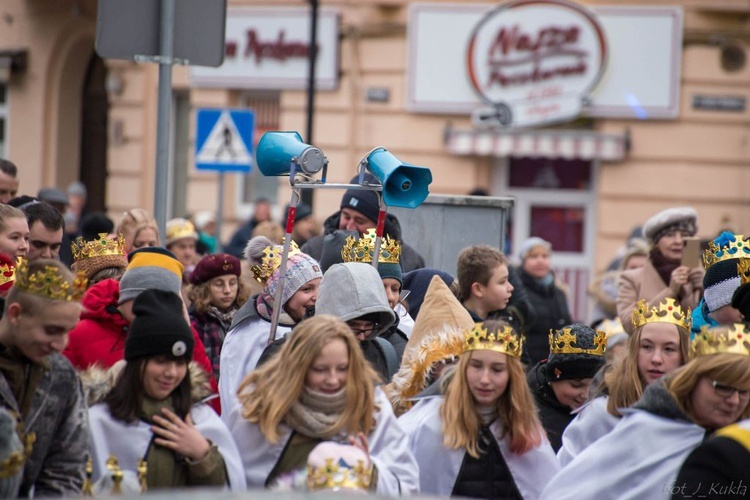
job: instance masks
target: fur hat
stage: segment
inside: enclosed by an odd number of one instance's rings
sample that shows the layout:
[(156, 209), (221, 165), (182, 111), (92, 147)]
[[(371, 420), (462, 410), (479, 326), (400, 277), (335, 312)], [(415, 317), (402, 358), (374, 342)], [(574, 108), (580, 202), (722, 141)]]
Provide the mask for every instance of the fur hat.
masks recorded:
[(409, 399), (421, 392), (428, 384), (433, 367), (438, 363), (453, 359), (461, 354), (464, 344), (464, 333), (475, 326), (471, 316), (454, 295), (440, 276), (433, 275), (421, 306), (426, 314), (418, 316), (404, 351), (400, 368), (388, 388), (394, 408), (408, 409), (412, 404)]
[(144, 247), (130, 253), (128, 257), (129, 263), (120, 281), (119, 305), (134, 299), (142, 292), (149, 289), (154, 289), (173, 292), (180, 295), (184, 267), (170, 251), (160, 247)]
[(241, 272), (241, 261), (232, 255), (222, 253), (203, 256), (189, 276), (189, 282), (194, 285), (199, 285), (220, 276), (232, 274), (240, 278)]
[[(286, 304), (293, 295), (308, 282), (317, 278), (322, 278), (321, 267), (315, 259), (304, 253), (297, 251), (288, 255), (282, 298), (282, 305)], [(280, 271), (281, 256), (283, 251), (283, 245), (274, 245), (266, 236), (256, 236), (249, 241), (245, 250), (245, 257), (252, 266), (262, 266), (264, 262), (265, 251), (268, 247), (279, 256), (277, 266), (270, 275), (262, 277), (263, 292), (269, 296), (271, 300), (275, 299), (278, 285), (281, 276)]]
[(667, 233), (673, 230), (682, 230), (693, 236), (697, 233), (697, 213), (695, 209), (691, 207), (674, 207), (662, 211), (649, 218), (643, 225), (643, 232), (645, 237), (654, 245), (663, 236)]
[[(556, 381), (570, 379), (577, 379), (592, 378), (605, 363), (604, 351), (600, 354), (586, 353), (556, 353), (550, 344), (551, 351), (546, 363), (547, 367), (547, 381)], [(596, 331), (588, 326), (576, 322), (553, 333), (553, 340), (570, 328), (570, 335), (575, 335), (576, 339), (572, 347), (587, 350), (594, 350), (598, 347), (595, 342)]]
[[(705, 304), (709, 312), (713, 312), (727, 305), (731, 305), (733, 295), (740, 285), (740, 276), (738, 270), (739, 259), (729, 259), (714, 263), (707, 268), (703, 280)], [(714, 243), (718, 248), (725, 249), (729, 248), (736, 241), (736, 235), (727, 231), (723, 231), (718, 237), (714, 239)]]
[[(354, 189), (352, 188), (347, 190), (342, 198), (340, 209), (349, 208), (355, 210), (374, 222), (378, 222), (379, 210), (379, 199), (378, 194), (374, 191), (363, 189)], [(364, 177), (364, 182), (375, 185), (381, 184), (376, 177), (370, 173), (366, 173)], [(349, 183), (356, 184), (359, 182), (359, 176), (354, 176)]]
[(183, 302), (177, 294), (167, 291), (150, 289), (143, 292), (134, 301), (132, 310), (135, 316), (125, 342), (125, 360), (129, 361), (140, 358), (165, 354), (180, 357), (192, 358), (194, 340), (191, 328), (183, 315)]

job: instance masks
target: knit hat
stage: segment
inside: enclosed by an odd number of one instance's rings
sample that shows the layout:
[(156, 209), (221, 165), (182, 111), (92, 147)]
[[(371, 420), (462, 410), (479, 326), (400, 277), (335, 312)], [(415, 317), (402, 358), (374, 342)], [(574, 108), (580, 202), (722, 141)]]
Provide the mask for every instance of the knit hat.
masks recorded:
[[(379, 199), (378, 194), (374, 191), (363, 189), (352, 189), (347, 190), (343, 196), (340, 208), (349, 208), (355, 210), (374, 222), (378, 222), (379, 208)], [(376, 177), (370, 173), (366, 173), (364, 177), (364, 182), (375, 185), (381, 184)], [(359, 176), (354, 176), (349, 183), (354, 184), (359, 183)]]
[(198, 240), (198, 235), (192, 222), (189, 221), (183, 218), (176, 218), (168, 221), (166, 225), (166, 239), (165, 246), (169, 246), (181, 239), (191, 239)]
[[(269, 296), (271, 300), (275, 299), (280, 278), (280, 268), (283, 252), (283, 245), (274, 245), (266, 236), (256, 236), (249, 241), (245, 250), (245, 256), (251, 266), (255, 279), (263, 285), (263, 292)], [(301, 288), (310, 281), (317, 278), (322, 278), (321, 268), (317, 261), (308, 255), (300, 251), (293, 242), (288, 255), (282, 298), (282, 307)]]
[(337, 229), (323, 237), (323, 244), (319, 263), (324, 274), (332, 265), (344, 262), (342, 255), (342, 250), (346, 241), (349, 236), (359, 237), (359, 233), (356, 231), (341, 230)]
[(141, 292), (150, 289), (162, 290), (180, 294), (184, 267), (170, 251), (160, 247), (145, 247), (130, 253), (128, 257), (129, 263), (120, 281), (120, 287), (119, 304), (135, 299)]
[(664, 210), (654, 215), (645, 222), (643, 226), (643, 234), (653, 245), (663, 236), (669, 232), (675, 230), (679, 230), (687, 232), (690, 236), (694, 236), (697, 231), (697, 213), (695, 209), (691, 207), (677, 207)]
[(432, 275), (422, 306), (427, 314), (418, 316), (404, 351), (399, 371), (394, 375), (392, 384), (388, 386), (388, 392), (395, 407), (401, 406), (406, 411), (412, 404), (408, 400), (419, 393), (427, 386), (432, 369), (438, 363), (458, 357), (462, 352), (465, 338), (464, 332), (473, 329), (474, 323), (470, 314), (460, 303), (439, 275)]
[(441, 270), (429, 268), (421, 268), (403, 274), (403, 289), (411, 291), (408, 298), (409, 312), (410, 316), (416, 320), (419, 312), (426, 298), (426, 294), (434, 276), (439, 276), (448, 287), (455, 281), (453, 276)]
[(551, 243), (539, 237), (534, 236), (527, 239), (522, 242), (519, 249), (519, 256), (522, 262), (524, 261), (529, 252), (535, 247), (540, 246), (545, 248), (550, 251), (552, 247)]
[[(546, 373), (548, 381), (556, 381), (568, 379), (577, 379), (592, 378), (605, 363), (606, 335), (602, 332), (598, 332), (584, 324), (576, 323), (550, 333), (550, 354), (546, 363), (547, 368)], [(576, 338), (570, 341), (571, 336)]]
[(143, 292), (134, 301), (132, 310), (135, 316), (131, 324), (125, 343), (125, 360), (130, 361), (138, 358), (162, 355), (191, 358), (194, 346), (194, 340), (191, 328), (183, 315), (183, 302), (177, 294), (161, 290), (151, 289)]
[(15, 275), (16, 261), (9, 255), (5, 253), (0, 253), (0, 292), (8, 292), (15, 282)]
[(197, 264), (189, 277), (189, 282), (194, 285), (198, 285), (209, 281), (217, 277), (230, 274), (240, 277), (241, 273), (241, 264), (240, 260), (233, 256), (225, 253), (206, 255)]
[[(733, 295), (740, 285), (740, 276), (738, 270), (739, 257), (725, 260), (721, 260), (707, 266), (703, 281), (705, 303), (709, 312), (713, 312), (726, 305), (731, 305)], [(724, 231), (718, 237), (714, 239), (713, 243), (720, 253), (726, 254), (728, 249), (734, 248), (737, 238), (732, 232)], [(704, 252), (704, 263), (707, 256), (710, 260), (713, 252), (710, 248)]]

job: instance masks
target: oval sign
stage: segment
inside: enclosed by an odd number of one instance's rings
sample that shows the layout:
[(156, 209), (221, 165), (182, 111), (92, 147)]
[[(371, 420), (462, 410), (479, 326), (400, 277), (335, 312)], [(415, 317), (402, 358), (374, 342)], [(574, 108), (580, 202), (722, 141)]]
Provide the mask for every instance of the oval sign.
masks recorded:
[(581, 6), (562, 0), (517, 0), (502, 5), (489, 12), (476, 26), (470, 38), (467, 53), (468, 74), (472, 85), (482, 99), (493, 106), (501, 105), (509, 107), (513, 120), (510, 126), (526, 126), (572, 118), (580, 114), (584, 99), (600, 79), (606, 65), (607, 47), (604, 31), (593, 14)]

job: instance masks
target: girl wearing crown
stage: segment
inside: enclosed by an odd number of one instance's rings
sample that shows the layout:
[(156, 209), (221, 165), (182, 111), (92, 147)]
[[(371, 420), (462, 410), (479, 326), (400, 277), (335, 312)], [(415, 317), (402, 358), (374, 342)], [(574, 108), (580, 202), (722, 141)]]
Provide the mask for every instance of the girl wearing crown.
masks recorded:
[(485, 321), (465, 333), (464, 351), (457, 366), (443, 377), (444, 396), (424, 398), (398, 420), (409, 436), (409, 443), (420, 467), (420, 484), (422, 493), (444, 496), (451, 495), (478, 498), (536, 498), (560, 467), (537, 417), (532, 396), (526, 384), (523, 366), (520, 360), (524, 339), (505, 323), (498, 321)]
[[(274, 244), (265, 236), (257, 236), (249, 241), (245, 251), (245, 256), (257, 281), (263, 285), (262, 292), (249, 298), (233, 318), (221, 350), (219, 388), (221, 400), (229, 407), (243, 378), (255, 368), (264, 350), (269, 343), (271, 325), (277, 293), (281, 280), (280, 270), (283, 247)], [(318, 262), (301, 252), (293, 242), (288, 257), (282, 292), (279, 320), (273, 340), (281, 338), (305, 317), (308, 309), (315, 305), (322, 273)]]
[(596, 389), (597, 395), (584, 406), (563, 433), (562, 446), (557, 455), (563, 467), (589, 445), (612, 430), (622, 416), (622, 410), (629, 408), (639, 400), (648, 385), (686, 363), (689, 358), (690, 336), (690, 316), (672, 299), (667, 299), (661, 305), (649, 309), (645, 301), (639, 301), (633, 315), (634, 333), (629, 337), (626, 357), (620, 362), (610, 367), (605, 374), (603, 383)]
[(694, 358), (683, 366), (648, 385), (639, 401), (623, 414), (613, 430), (599, 439), (584, 450), (559, 472), (543, 492), (541, 499), (578, 499), (584, 491), (587, 498), (625, 498), (668, 499), (679, 485), (673, 484), (679, 468), (691, 451), (703, 442), (707, 434), (750, 416), (750, 343), (747, 339), (749, 334), (744, 325), (737, 324), (702, 331), (693, 341), (692, 350)]
[(383, 392), (375, 388), (377, 374), (364, 358), (357, 341), (346, 322), (329, 315), (318, 315), (303, 321), (277, 354), (247, 377), (240, 387), (234, 406), (224, 417), (241, 451), (248, 486), (257, 488), (268, 487), (284, 476), (304, 468), (311, 450), (322, 441), (330, 440), (357, 445), (368, 454), (374, 467), (370, 488), (380, 495), (395, 496), (418, 492), (418, 473), (416, 463), (408, 448), (407, 438), (399, 425)]

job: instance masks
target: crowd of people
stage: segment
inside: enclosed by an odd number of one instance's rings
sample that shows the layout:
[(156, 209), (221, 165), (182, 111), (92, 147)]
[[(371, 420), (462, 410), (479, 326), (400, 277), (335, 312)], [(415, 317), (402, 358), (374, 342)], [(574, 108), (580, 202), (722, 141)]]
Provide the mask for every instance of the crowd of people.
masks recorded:
[(309, 207), (298, 207), (293, 240), (285, 257), (280, 225), (270, 221), (271, 204), (259, 202), (253, 219), (239, 229), (223, 251), (208, 214), (168, 220), (164, 236), (147, 210), (132, 208), (115, 224), (103, 214), (86, 214), (81, 190), (43, 190), (36, 197), (18, 196), (15, 166), (0, 159), (0, 475), (0, 497), (103, 496), (196, 487), (247, 490), (370, 492), (382, 496), (434, 495), (479, 498), (720, 498), (745, 495), (750, 478), (750, 331), (743, 322), (750, 313), (750, 240), (726, 231), (708, 243), (701, 262), (685, 260), (684, 241), (697, 235), (697, 212), (689, 207), (669, 208), (651, 217), (611, 270), (591, 285), (597, 305), (594, 322), (572, 317), (565, 285), (556, 279), (551, 263), (552, 243), (535, 236), (518, 245), (518, 267), (496, 247), (469, 244), (457, 257), (457, 276), (427, 266), (417, 251), (406, 244), (398, 220), (389, 214), (382, 239), (377, 244), (378, 194), (370, 190), (347, 189), (336, 212), (319, 229)]

